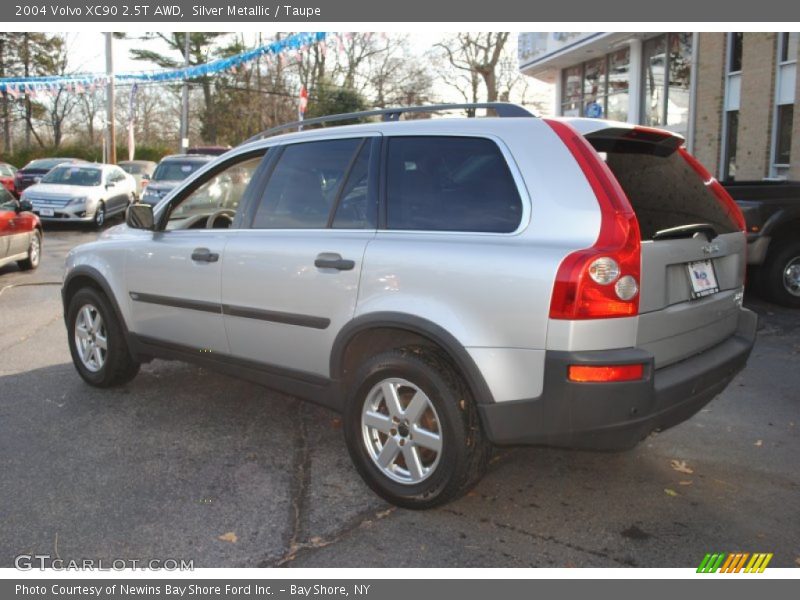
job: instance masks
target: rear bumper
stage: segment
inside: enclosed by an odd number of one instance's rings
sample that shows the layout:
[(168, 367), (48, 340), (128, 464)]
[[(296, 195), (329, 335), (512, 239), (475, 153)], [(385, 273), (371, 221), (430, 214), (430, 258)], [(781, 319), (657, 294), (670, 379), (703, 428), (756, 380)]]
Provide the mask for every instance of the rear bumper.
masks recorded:
[[(543, 395), (533, 399), (479, 405), (483, 426), (490, 440), (497, 444), (530, 444), (592, 449), (611, 450), (631, 448), (654, 431), (667, 429), (691, 417), (723, 390), (745, 365), (755, 341), (757, 317), (752, 311), (741, 309), (737, 330), (730, 338), (701, 354), (655, 371), (652, 356), (639, 349), (581, 352), (546, 352)], [(567, 380), (567, 367), (571, 364), (623, 364), (645, 363), (645, 375), (642, 380), (613, 383), (576, 383)]]

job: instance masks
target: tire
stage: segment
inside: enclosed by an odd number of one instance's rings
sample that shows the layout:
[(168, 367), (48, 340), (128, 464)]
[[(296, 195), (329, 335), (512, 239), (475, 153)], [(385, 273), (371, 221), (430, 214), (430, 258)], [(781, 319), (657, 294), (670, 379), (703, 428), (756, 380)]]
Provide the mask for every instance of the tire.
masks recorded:
[[(461, 496), (480, 480), (487, 468), (492, 448), (482, 431), (476, 406), (464, 381), (441, 352), (421, 347), (408, 347), (384, 353), (370, 358), (360, 366), (348, 391), (343, 419), (345, 440), (351, 457), (358, 472), (372, 490), (392, 504), (409, 509), (425, 509), (444, 504)], [(393, 388), (400, 403), (393, 412), (386, 399)], [(379, 459), (388, 464), (381, 467)]]
[(100, 201), (96, 209), (93, 224), (94, 229), (98, 230), (102, 229), (106, 219), (106, 211), (104, 202)]
[(775, 247), (770, 249), (766, 263), (760, 267), (761, 287), (769, 300), (781, 305), (794, 308), (800, 308), (800, 241), (791, 240), (780, 243)]
[[(139, 371), (140, 365), (131, 355), (126, 342), (123, 328), (105, 295), (94, 288), (87, 287), (79, 290), (70, 299), (67, 311), (68, 342), (74, 365), (80, 376), (90, 385), (103, 388), (121, 385), (133, 379)], [(88, 351), (97, 346), (97, 354)], [(101, 321), (95, 320), (98, 315)]]
[(36, 269), (39, 265), (41, 257), (42, 241), (42, 234), (40, 230), (35, 229), (28, 248), (28, 257), (18, 262), (19, 268), (24, 271), (32, 270)]

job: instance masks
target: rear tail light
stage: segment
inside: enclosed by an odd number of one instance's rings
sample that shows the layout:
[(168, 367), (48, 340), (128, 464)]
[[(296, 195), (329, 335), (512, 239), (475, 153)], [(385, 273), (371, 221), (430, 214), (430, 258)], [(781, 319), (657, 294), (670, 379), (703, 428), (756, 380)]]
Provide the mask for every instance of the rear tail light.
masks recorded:
[(682, 147), (677, 150), (687, 163), (702, 179), (704, 183), (713, 193), (727, 214), (741, 231), (746, 231), (746, 224), (744, 216), (740, 208), (724, 188), (707, 170), (697, 159), (688, 152), (685, 148)]
[(569, 365), (568, 370), (568, 380), (575, 382), (616, 382), (642, 380), (644, 377), (644, 364), (628, 364), (626, 365)]
[(551, 300), (550, 318), (572, 320), (634, 316), (638, 314), (639, 297), (638, 293), (641, 267), (639, 226), (634, 212), (624, 192), (611, 171), (584, 137), (568, 124), (560, 121), (544, 119), (569, 150), (581, 168), (597, 199), (601, 212), (600, 234), (592, 247), (572, 253), (563, 260), (558, 270)]

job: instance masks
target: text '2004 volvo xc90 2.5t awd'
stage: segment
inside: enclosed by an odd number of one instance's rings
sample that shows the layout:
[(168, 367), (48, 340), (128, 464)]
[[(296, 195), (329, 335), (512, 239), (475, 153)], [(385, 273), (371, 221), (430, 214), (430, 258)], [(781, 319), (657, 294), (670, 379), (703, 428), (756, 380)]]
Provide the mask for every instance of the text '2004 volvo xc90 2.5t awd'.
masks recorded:
[[(384, 120), (273, 136), (267, 131), (201, 168), (154, 206), (132, 205), (125, 224), (108, 230), (98, 241), (75, 248), (67, 259), (63, 296), (70, 349), (78, 373), (93, 386), (109, 386), (130, 381), (142, 363), (155, 357), (195, 361), (341, 411), (347, 447), (359, 472), (376, 493), (401, 506), (425, 509), (464, 494), (484, 473), (492, 444), (527, 444), (606, 449), (628, 449), (650, 433), (686, 420), (719, 393), (744, 366), (755, 339), (756, 315), (742, 307), (746, 243), (741, 213), (721, 187), (670, 132), (593, 119), (541, 119), (514, 105), (494, 104), (495, 118), (400, 120), (401, 113), (443, 110), (439, 106), (370, 111), (355, 117), (382, 115)], [(332, 122), (354, 115), (318, 119)]]

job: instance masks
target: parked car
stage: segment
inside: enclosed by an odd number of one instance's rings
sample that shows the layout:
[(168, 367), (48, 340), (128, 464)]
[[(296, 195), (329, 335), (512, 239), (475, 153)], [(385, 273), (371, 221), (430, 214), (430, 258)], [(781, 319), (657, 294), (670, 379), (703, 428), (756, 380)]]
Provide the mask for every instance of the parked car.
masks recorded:
[(136, 184), (136, 199), (141, 198), (145, 187), (149, 182), (157, 165), (155, 161), (136, 160), (132, 161), (119, 161), (117, 165), (127, 173), (132, 176)]
[(35, 213), (44, 221), (91, 222), (98, 230), (108, 218), (124, 212), (135, 199), (135, 180), (116, 165), (81, 163), (83, 164), (61, 164), (54, 168), (43, 177), (40, 182), (26, 189), (22, 194), (22, 198), (30, 202)]
[[(516, 105), (495, 104), (498, 118), (397, 120), (404, 111), (438, 110), (434, 107), (396, 109), (333, 117), (331, 121), (384, 113), (385, 122), (310, 130), (250, 141), (198, 170), (155, 207), (138, 203), (128, 210), (127, 225), (69, 253), (62, 293), (71, 354), (79, 375), (92, 386), (105, 387), (131, 381), (142, 363), (155, 357), (193, 361), (341, 411), (346, 444), (358, 471), (373, 490), (395, 504), (417, 509), (435, 506), (461, 495), (484, 474), (493, 444), (530, 444), (599, 449), (624, 449), (695, 414), (726, 387), (745, 364), (755, 340), (756, 315), (742, 306), (746, 243), (743, 217), (734, 202), (671, 132), (594, 119), (539, 119)], [(251, 174), (237, 201), (211, 202), (209, 190), (234, 168)]]
[(17, 195), (15, 184), (15, 175), (17, 171), (16, 167), (7, 163), (0, 163), (0, 185), (15, 196)]
[(63, 163), (76, 164), (81, 164), (87, 162), (80, 159), (70, 158), (44, 158), (32, 160), (15, 174), (15, 188), (18, 195), (22, 193), (26, 188), (39, 182), (43, 176), (56, 166)]
[(31, 270), (38, 267), (41, 256), (43, 236), (40, 220), (31, 211), (31, 207), (27, 201), (17, 199), (4, 187), (0, 187), (0, 268), (15, 261), (22, 270)]
[(177, 185), (213, 159), (215, 157), (208, 155), (171, 155), (162, 159), (155, 170), (141, 197), (141, 201), (148, 204), (155, 205)]
[(745, 181), (725, 183), (725, 188), (742, 209), (745, 218), (748, 243), (747, 260), (750, 267), (750, 283), (763, 295), (774, 302), (790, 307), (800, 307), (800, 182)]

